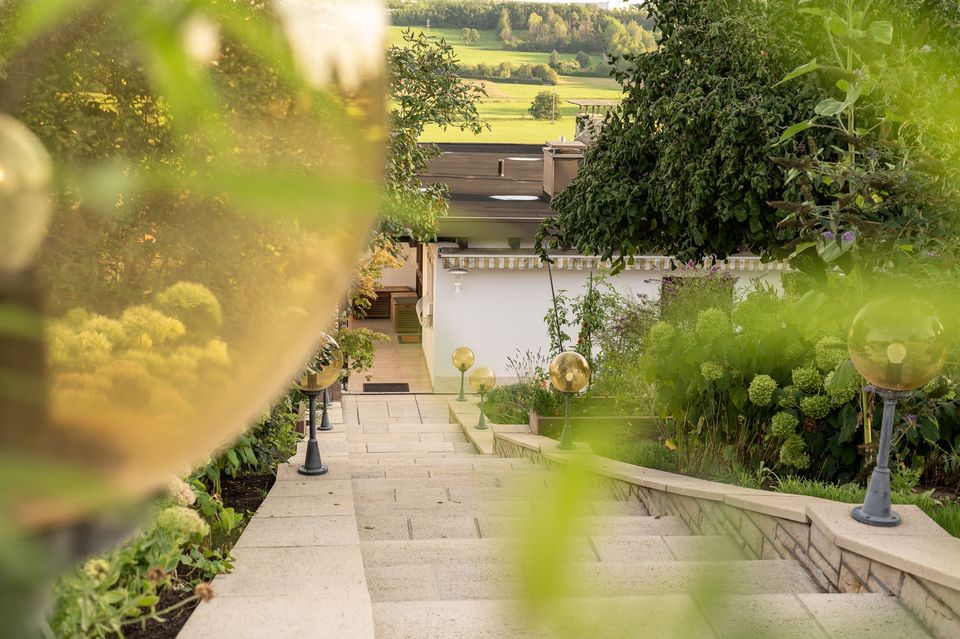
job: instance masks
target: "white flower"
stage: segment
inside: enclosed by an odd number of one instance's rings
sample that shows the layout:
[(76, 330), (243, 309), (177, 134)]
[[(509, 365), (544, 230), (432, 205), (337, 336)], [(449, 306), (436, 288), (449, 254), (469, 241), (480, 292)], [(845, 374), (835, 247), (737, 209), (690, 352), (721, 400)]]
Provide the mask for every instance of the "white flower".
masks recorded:
[(187, 506), (193, 505), (196, 501), (196, 496), (192, 489), (188, 484), (178, 477), (172, 477), (168, 482), (166, 487), (168, 494), (176, 500), (180, 505)]

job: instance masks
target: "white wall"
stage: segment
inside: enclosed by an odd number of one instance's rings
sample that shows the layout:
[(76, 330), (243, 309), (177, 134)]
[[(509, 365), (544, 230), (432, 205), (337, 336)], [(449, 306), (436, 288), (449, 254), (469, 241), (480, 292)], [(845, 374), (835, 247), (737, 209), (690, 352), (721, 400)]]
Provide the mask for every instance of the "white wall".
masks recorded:
[(417, 269), (416, 256), (416, 249), (408, 246), (403, 246), (403, 258), (404, 262), (402, 267), (397, 269), (384, 269), (381, 278), (381, 285), (386, 287), (389, 286), (406, 286), (414, 290), (416, 289), (416, 273)]
[[(451, 380), (459, 380), (459, 372), (453, 367), (450, 357), (454, 349), (464, 345), (470, 347), (476, 355), (477, 366), (489, 366), (500, 379), (508, 380), (507, 359), (528, 348), (535, 353), (539, 348), (546, 358), (550, 349), (544, 316), (552, 307), (549, 277), (547, 269), (523, 270), (472, 270), (464, 276), (460, 294), (454, 293), (453, 278), (444, 268), (435, 268), (434, 325), (428, 345), (425, 332), (424, 349), (436, 391), (450, 390)], [(651, 271), (625, 271), (608, 281), (622, 294), (644, 294), (658, 299), (662, 273)], [(553, 277), (556, 290), (565, 289), (573, 296), (582, 295), (589, 275), (589, 270), (553, 270)], [(750, 286), (750, 278), (759, 278), (772, 283), (779, 281), (778, 273), (745, 273), (737, 288)], [(434, 257), (437, 248), (430, 247)]]

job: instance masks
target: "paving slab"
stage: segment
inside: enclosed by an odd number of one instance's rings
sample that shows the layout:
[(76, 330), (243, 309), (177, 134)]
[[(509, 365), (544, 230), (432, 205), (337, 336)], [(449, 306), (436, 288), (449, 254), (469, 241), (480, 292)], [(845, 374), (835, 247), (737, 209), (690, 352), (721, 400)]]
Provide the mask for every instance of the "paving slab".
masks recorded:
[(212, 584), (216, 597), (242, 596), (247, 597), (262, 597), (300, 595), (310, 595), (331, 605), (335, 603), (344, 604), (352, 597), (363, 597), (366, 593), (366, 581), (359, 546), (317, 546), (313, 547), (247, 547), (234, 549), (235, 569), (233, 573), (217, 576)]
[(320, 627), (332, 636), (362, 639), (373, 639), (375, 633), (369, 598), (365, 593), (356, 593), (356, 599), (347, 602), (339, 601), (342, 605), (318, 605), (317, 597), (306, 595), (291, 597), (257, 596), (224, 597), (216, 596), (211, 601), (202, 604), (195, 610), (178, 636), (179, 639), (221, 639), (226, 636), (235, 639), (263, 639), (267, 637), (282, 639), (298, 639), (314, 636)]
[(278, 496), (268, 495), (256, 513), (260, 516), (265, 517), (327, 516), (336, 515), (351, 515), (354, 510), (354, 503), (352, 497), (333, 495), (305, 496)]
[(814, 617), (797, 597), (791, 594), (771, 594), (733, 595), (723, 592), (715, 592), (700, 598), (699, 603), (707, 621), (721, 637), (734, 637), (772, 639), (828, 639), (828, 635), (820, 626)]
[(238, 540), (235, 547), (289, 547), (343, 545), (359, 545), (359, 540), (356, 519), (351, 515), (340, 516), (308, 517), (266, 517), (258, 515), (253, 517)]
[(898, 599), (881, 594), (801, 594), (797, 596), (833, 639), (900, 639), (930, 637), (929, 633), (909, 611), (905, 609)]

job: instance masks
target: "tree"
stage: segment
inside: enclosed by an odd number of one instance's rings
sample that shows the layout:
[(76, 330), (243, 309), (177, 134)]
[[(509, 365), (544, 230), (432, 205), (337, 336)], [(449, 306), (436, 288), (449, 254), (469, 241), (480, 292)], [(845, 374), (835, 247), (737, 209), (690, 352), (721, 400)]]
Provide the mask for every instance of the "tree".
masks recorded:
[(558, 106), (559, 96), (555, 91), (540, 91), (530, 105), (529, 112), (534, 119), (554, 121), (560, 117)]
[(784, 73), (808, 52), (772, 8), (740, 2), (735, 16), (719, 2), (663, 4), (658, 10), (658, 26), (663, 32), (661, 49), (654, 55), (627, 55), (630, 67), (616, 73), (627, 95), (620, 109), (610, 115), (595, 146), (589, 150), (579, 174), (551, 203), (558, 217), (545, 223), (539, 233), (540, 247), (574, 244), (581, 252), (617, 259), (650, 251), (662, 251), (686, 260), (710, 256), (723, 257), (746, 248), (762, 254), (790, 239), (793, 232), (777, 227), (781, 217), (768, 202), (780, 198), (786, 175), (770, 159), (781, 130), (811, 110), (818, 94), (810, 82), (777, 86)]
[(532, 72), (533, 77), (539, 78), (548, 84), (555, 85), (559, 83), (559, 77), (556, 71), (551, 68), (546, 64), (540, 63), (541, 64), (533, 65)]
[(509, 44), (513, 42), (514, 38), (511, 25), (509, 11), (505, 8), (501, 9), (497, 28), (499, 37), (502, 43)]
[(480, 38), (480, 34), (478, 30), (470, 27), (464, 27), (461, 32), (461, 36), (464, 44), (468, 45), (472, 45), (477, 43)]
[(528, 17), (527, 24), (527, 28), (529, 35), (534, 42), (538, 41), (543, 24), (543, 19), (537, 12), (531, 12)]
[(576, 54), (576, 58), (575, 58), (581, 69), (589, 69), (592, 65), (592, 57), (584, 52), (580, 51)]
[(550, 54), (548, 63), (550, 67), (556, 70), (560, 67), (561, 62), (561, 58), (559, 53), (555, 48)]

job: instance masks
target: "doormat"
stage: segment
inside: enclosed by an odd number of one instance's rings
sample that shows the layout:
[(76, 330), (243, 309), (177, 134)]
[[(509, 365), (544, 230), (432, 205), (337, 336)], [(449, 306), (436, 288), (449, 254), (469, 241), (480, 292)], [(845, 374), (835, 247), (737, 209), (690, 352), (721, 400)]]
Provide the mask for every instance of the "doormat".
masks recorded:
[(363, 383), (363, 392), (370, 393), (406, 393), (410, 392), (409, 385), (408, 383)]

